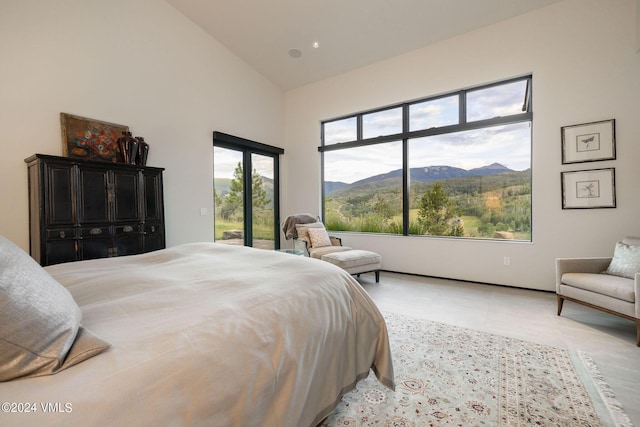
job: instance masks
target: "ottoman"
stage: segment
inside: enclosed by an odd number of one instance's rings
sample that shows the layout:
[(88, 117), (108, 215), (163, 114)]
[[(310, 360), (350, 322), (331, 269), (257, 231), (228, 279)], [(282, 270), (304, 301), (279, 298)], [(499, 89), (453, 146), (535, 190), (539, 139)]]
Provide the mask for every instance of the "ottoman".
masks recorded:
[(365, 272), (375, 272), (375, 277), (377, 284), (379, 281), (381, 258), (379, 254), (370, 251), (360, 250), (348, 250), (346, 251), (329, 253), (321, 257), (321, 260), (337, 265), (349, 273), (358, 275)]

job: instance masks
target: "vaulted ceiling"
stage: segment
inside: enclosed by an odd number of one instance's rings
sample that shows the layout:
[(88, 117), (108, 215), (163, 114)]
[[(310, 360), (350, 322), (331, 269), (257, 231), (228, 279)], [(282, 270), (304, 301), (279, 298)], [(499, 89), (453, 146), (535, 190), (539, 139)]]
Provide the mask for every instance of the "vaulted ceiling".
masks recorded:
[(255, 69), (284, 90), (292, 89), (413, 50), (485, 26), (555, 3), (562, 0), (165, 0)]

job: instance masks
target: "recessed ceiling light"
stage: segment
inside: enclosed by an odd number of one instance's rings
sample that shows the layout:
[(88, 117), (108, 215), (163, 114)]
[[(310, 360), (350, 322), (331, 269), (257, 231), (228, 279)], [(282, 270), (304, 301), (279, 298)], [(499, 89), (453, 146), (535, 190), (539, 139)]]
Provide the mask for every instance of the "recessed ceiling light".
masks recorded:
[(312, 45), (314, 49), (315, 47), (316, 49), (319, 48), (319, 42), (315, 41), (314, 41)]
[(292, 48), (293, 49), (289, 49), (288, 53), (290, 57), (295, 58), (299, 58), (302, 56), (302, 52), (298, 49)]

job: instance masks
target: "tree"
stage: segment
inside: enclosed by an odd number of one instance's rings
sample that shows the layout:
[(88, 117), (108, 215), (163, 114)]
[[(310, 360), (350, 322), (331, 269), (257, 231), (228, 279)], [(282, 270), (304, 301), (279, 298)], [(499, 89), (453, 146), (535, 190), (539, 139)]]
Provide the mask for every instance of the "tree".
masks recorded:
[(214, 190), (214, 201), (215, 207), (217, 210), (218, 214), (220, 214), (224, 202), (222, 196), (218, 194), (218, 193), (215, 187)]
[(254, 209), (263, 209), (268, 206), (271, 201), (272, 200), (268, 199), (267, 193), (264, 187), (263, 179), (254, 168), (252, 174), (252, 205)]
[(268, 197), (266, 189), (264, 187), (264, 183), (262, 178), (254, 168), (252, 174), (252, 204), (254, 220), (263, 224), (268, 224), (274, 219), (269, 208), (271, 201)]
[(425, 192), (420, 201), (418, 216), (418, 221), (423, 229), (425, 234), (441, 236), (462, 236), (464, 232), (464, 228), (461, 221), (455, 221), (457, 217), (457, 210), (455, 205), (444, 190), (441, 183), (438, 181), (429, 190)]
[(377, 194), (374, 204), (374, 212), (384, 219), (387, 220), (393, 217), (393, 211), (391, 206), (385, 198)]
[[(242, 165), (239, 161), (234, 171), (234, 176), (230, 184), (229, 193), (220, 200), (220, 214), (222, 218), (227, 220), (235, 218), (240, 220), (243, 214), (244, 178)], [(254, 168), (252, 174), (252, 186), (251, 190), (252, 198), (252, 207), (254, 211), (254, 215), (258, 216), (263, 213), (271, 201), (268, 197), (262, 178)]]
[(243, 195), (243, 172), (241, 163), (239, 161), (234, 171), (234, 177), (230, 184), (229, 193), (224, 197), (220, 212), (223, 219), (227, 220), (231, 219), (238, 214), (242, 217)]

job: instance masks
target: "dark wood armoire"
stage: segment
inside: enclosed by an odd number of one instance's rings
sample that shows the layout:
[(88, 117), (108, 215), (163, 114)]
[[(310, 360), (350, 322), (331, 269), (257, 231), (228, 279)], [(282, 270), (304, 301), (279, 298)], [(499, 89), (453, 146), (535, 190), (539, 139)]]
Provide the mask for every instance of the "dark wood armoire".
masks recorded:
[(163, 200), (163, 168), (85, 160), (73, 158), (36, 154), (24, 160), (28, 166), (30, 227), (30, 255), (43, 266), (65, 262), (144, 253), (165, 248), (165, 234)]

